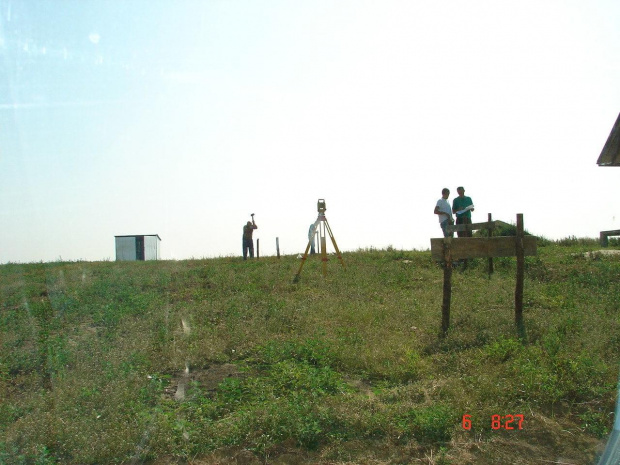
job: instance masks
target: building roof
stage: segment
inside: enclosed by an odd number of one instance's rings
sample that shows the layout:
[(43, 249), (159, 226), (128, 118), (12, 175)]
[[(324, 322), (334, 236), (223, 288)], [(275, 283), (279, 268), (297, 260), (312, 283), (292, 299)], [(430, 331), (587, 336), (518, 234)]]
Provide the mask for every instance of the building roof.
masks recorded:
[(619, 114), (602, 151), (597, 161), (598, 166), (620, 166), (620, 114)]
[(161, 242), (161, 239), (158, 234), (139, 234), (137, 235), (117, 235), (113, 236), (116, 238), (123, 237), (135, 237), (142, 236), (147, 237), (152, 236), (157, 237)]

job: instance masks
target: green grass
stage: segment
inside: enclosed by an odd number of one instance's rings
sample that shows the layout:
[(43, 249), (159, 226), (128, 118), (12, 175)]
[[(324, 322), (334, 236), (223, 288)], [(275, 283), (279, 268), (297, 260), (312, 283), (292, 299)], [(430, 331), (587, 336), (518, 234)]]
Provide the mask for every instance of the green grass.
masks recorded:
[[(522, 464), (563, 458), (576, 463), (593, 463), (596, 447), (612, 426), (620, 350), (620, 258), (607, 257), (587, 261), (581, 253), (598, 248), (595, 240), (570, 238), (560, 241), (540, 241), (538, 257), (527, 257), (524, 303), (526, 339), (519, 339), (514, 323), (515, 259), (495, 259), (495, 273), (488, 277), (485, 260), (471, 260), (468, 269), (453, 273), (451, 327), (446, 337), (440, 337), (443, 273), (427, 251), (373, 250), (345, 253), (346, 271), (333, 256), (324, 279), (318, 259), (306, 262), (299, 284), (291, 283), (300, 263), (294, 256), (245, 262), (236, 258), (187, 261), (11, 264), (0, 266), (0, 464), (165, 462), (173, 459), (217, 463), (218, 457), (249, 451), (259, 464), (292, 452), (303, 463), (512, 463), (515, 451), (522, 451)], [(497, 432), (491, 428), (491, 415), (524, 414), (523, 430)], [(462, 417), (471, 414), (472, 430), (462, 429)]]

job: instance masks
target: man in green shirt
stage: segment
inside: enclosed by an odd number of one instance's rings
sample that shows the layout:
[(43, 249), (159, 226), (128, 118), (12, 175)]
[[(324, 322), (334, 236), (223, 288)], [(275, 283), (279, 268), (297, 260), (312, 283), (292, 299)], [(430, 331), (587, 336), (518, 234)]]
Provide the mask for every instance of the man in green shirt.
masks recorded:
[[(474, 211), (474, 206), (471, 198), (464, 195), (465, 190), (462, 186), (457, 188), (458, 196), (454, 198), (452, 208), (453, 211), (456, 215), (456, 224), (472, 224), (471, 217), (471, 212)], [(472, 231), (458, 231), (457, 233), (458, 237), (472, 237)]]

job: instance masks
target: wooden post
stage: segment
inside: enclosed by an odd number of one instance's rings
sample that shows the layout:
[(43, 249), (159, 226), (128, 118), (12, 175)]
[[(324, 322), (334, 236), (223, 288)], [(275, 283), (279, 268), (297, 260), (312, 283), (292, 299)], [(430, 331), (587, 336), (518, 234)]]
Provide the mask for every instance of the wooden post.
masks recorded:
[[(494, 271), (494, 269), (493, 258), (489, 256), (488, 261), (488, 268), (489, 278)], [(488, 237), (492, 237), (493, 233), (493, 227), (489, 225), (488, 232)], [(490, 225), (492, 222), (492, 214), (488, 212), (488, 221)]]
[(445, 335), (449, 329), (450, 319), (451, 289), (452, 264), (451, 249), (451, 245), (452, 237), (446, 237), (443, 241), (444, 275), (443, 290), (442, 317), (442, 335)]
[(523, 214), (517, 214), (517, 228), (515, 240), (517, 267), (516, 279), (515, 300), (515, 321), (520, 337), (524, 337), (523, 308), (523, 297), (524, 275), (524, 244), (523, 246), (524, 233)]
[(608, 239), (607, 234), (604, 233), (606, 232), (601, 232), (600, 235), (600, 246), (603, 247), (608, 247)]
[(256, 258), (259, 259), (260, 257), (260, 255), (259, 240), (257, 237), (257, 243)]
[(600, 243), (601, 247), (607, 247), (608, 245), (608, 237), (611, 236), (620, 236), (620, 230), (609, 230), (607, 231), (601, 231), (600, 234)]
[(276, 242), (277, 256), (278, 260), (280, 257), (279, 240), (279, 239), (280, 238), (276, 237)]

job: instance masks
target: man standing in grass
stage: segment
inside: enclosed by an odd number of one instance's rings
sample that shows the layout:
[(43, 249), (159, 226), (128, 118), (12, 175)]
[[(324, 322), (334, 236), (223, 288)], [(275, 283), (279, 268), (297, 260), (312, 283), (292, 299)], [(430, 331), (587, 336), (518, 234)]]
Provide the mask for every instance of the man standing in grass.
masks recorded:
[(243, 259), (247, 261), (247, 254), (249, 249), (250, 258), (254, 258), (253, 237), (253, 230), (257, 229), (257, 226), (254, 220), (254, 214), (252, 214), (252, 222), (248, 221), (246, 225), (243, 228)]
[[(472, 224), (471, 217), (471, 212), (474, 211), (474, 206), (471, 198), (464, 195), (465, 191), (462, 186), (457, 188), (458, 197), (453, 200), (452, 210), (456, 215), (456, 224)], [(457, 233), (458, 237), (472, 237), (472, 230), (468, 231), (458, 231)]]
[(316, 223), (312, 223), (309, 228), (308, 237), (310, 244), (311, 248), (310, 250), (310, 254), (315, 254), (315, 244), (316, 240), (315, 237), (316, 227)]
[(442, 191), (442, 197), (438, 200), (435, 208), (434, 213), (438, 215), (440, 226), (442, 230), (445, 237), (452, 237), (452, 233), (448, 233), (447, 226), (453, 224), (452, 210), (451, 209), (448, 200), (450, 192), (446, 187)]

